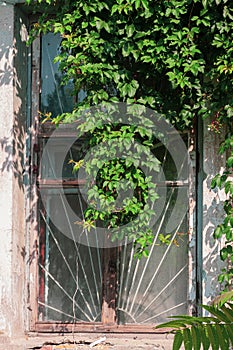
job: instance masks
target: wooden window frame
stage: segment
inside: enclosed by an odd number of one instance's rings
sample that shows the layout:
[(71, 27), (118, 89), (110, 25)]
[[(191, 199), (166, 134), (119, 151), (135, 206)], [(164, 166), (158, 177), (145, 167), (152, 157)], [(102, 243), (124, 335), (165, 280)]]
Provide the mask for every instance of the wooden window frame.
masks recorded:
[[(41, 93), (40, 80), (41, 52), (41, 40), (37, 37), (32, 46), (32, 67), (31, 84), (32, 88), (31, 97), (31, 114), (32, 118), (31, 135), (31, 162), (30, 166), (31, 170), (30, 174), (31, 188), (31, 201), (30, 208), (31, 212), (29, 226), (29, 235), (30, 239), (29, 248), (29, 269), (28, 292), (28, 309), (29, 331), (43, 333), (53, 332), (58, 333), (81, 332), (86, 332), (137, 333), (155, 333), (154, 328), (150, 325), (133, 324), (127, 325), (120, 325), (116, 323), (116, 310), (109, 305), (116, 303), (116, 296), (115, 292), (117, 283), (117, 276), (116, 269), (113, 268), (112, 259), (118, 248), (108, 252), (104, 257), (104, 287), (103, 291), (105, 302), (102, 308), (102, 322), (96, 323), (89, 323), (81, 322), (77, 323), (51, 322), (44, 322), (39, 320), (38, 315), (38, 297), (40, 290), (43, 286), (40, 286), (38, 267), (39, 252), (38, 229), (38, 181), (40, 186), (56, 186), (57, 181), (51, 180), (46, 181), (37, 178), (38, 172), (38, 162), (40, 150), (38, 146), (39, 138), (48, 137), (49, 133), (48, 128), (44, 133), (39, 130), (38, 113), (40, 106), (40, 91)], [(188, 268), (189, 272), (189, 301), (189, 314), (195, 313), (196, 293), (190, 290), (192, 286), (196, 290), (195, 257), (196, 254), (194, 245), (189, 245), (189, 264)], [(195, 176), (192, 177), (189, 182), (189, 211), (188, 216), (190, 232), (190, 240), (195, 240), (194, 218), (195, 214)], [(195, 134), (193, 131), (189, 137), (189, 149), (193, 155), (195, 152)], [(63, 186), (68, 188), (77, 185), (76, 180), (62, 180)], [(169, 182), (169, 185), (178, 186), (183, 185), (178, 182)], [(193, 165), (193, 176), (195, 174), (195, 160)], [(112, 289), (107, 290), (106, 285), (112, 285)], [(155, 330), (159, 333), (163, 333), (167, 330)]]

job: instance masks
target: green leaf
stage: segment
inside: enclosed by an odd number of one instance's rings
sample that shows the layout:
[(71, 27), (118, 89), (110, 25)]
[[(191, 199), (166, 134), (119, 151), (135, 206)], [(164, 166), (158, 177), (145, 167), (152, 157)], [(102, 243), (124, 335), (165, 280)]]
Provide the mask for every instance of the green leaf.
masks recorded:
[(221, 322), (219, 321), (227, 322), (228, 320), (227, 318), (221, 310), (222, 309), (219, 309), (212, 305), (211, 306), (207, 305), (203, 305), (203, 308), (209, 312), (217, 318), (216, 321), (217, 321)]
[(222, 225), (221, 225), (217, 226), (217, 227), (214, 231), (214, 238), (218, 239), (222, 237), (223, 231)]
[(192, 328), (191, 326), (191, 331), (193, 347), (194, 350), (200, 350), (201, 346), (201, 334), (199, 330), (198, 326), (193, 326)]
[(126, 33), (128, 37), (132, 37), (133, 33), (134, 35), (135, 30), (135, 26), (132, 24), (127, 26), (126, 27)]
[(233, 167), (233, 156), (230, 156), (227, 160), (227, 166), (229, 167)]
[(139, 8), (141, 4), (141, 0), (136, 0), (135, 3), (135, 8), (138, 9)]
[(226, 325), (226, 327), (225, 327), (229, 338), (231, 342), (232, 345), (233, 343), (233, 329), (232, 324), (230, 325)]
[(224, 292), (215, 298), (213, 304), (214, 306), (220, 308), (228, 301), (229, 301), (233, 299), (233, 291), (226, 291), (228, 292)]
[(183, 331), (184, 344), (185, 350), (192, 350), (192, 340), (191, 333), (189, 328), (185, 328)]
[[(232, 323), (233, 326), (233, 313), (232, 309), (231, 309), (227, 306), (223, 305), (221, 308), (221, 309), (226, 317), (227, 317), (229, 323)], [(229, 295), (233, 295), (232, 291), (233, 292), (232, 290), (231, 292), (230, 290)], [(231, 296), (231, 299), (233, 299), (233, 296)]]
[(207, 334), (206, 325), (203, 325), (203, 327), (200, 327), (201, 339), (202, 344), (203, 346), (203, 350), (208, 350), (210, 346), (210, 341), (208, 337), (207, 338)]
[(224, 188), (225, 186), (225, 192), (226, 194), (230, 193), (232, 196), (233, 192), (233, 182), (231, 181), (226, 181)]
[(172, 81), (176, 78), (176, 74), (174, 72), (171, 71), (166, 73), (168, 76), (170, 81)]
[(229, 344), (228, 335), (224, 324), (216, 324), (216, 328), (217, 336), (219, 340), (219, 343), (221, 350), (229, 350)]
[(182, 315), (180, 316), (173, 316), (171, 317), (175, 319), (179, 319), (179, 320), (187, 323), (187, 325), (195, 325), (205, 323), (209, 323), (213, 321), (211, 317), (198, 317), (186, 315)]
[(175, 335), (174, 337), (173, 344), (173, 348), (171, 349), (175, 350), (179, 350), (182, 344), (183, 340), (183, 332), (182, 330), (178, 330)]
[(215, 188), (217, 184), (216, 183), (216, 179), (214, 179), (216, 178), (212, 179), (211, 184), (211, 189), (214, 189)]
[(144, 251), (143, 249), (143, 255), (147, 258), (149, 256), (149, 252), (146, 248)]
[(207, 324), (206, 327), (207, 331), (211, 346), (212, 346), (212, 350), (218, 350), (219, 348), (219, 342), (217, 333), (215, 325), (211, 324), (213, 325)]
[(155, 328), (157, 329), (158, 328), (182, 328), (186, 327), (186, 326), (185, 322), (180, 322), (179, 320), (176, 320), (172, 321), (166, 322), (156, 326)]
[(221, 177), (219, 174), (215, 177), (216, 183), (216, 185), (220, 188), (221, 188), (223, 181), (222, 175)]
[(225, 247), (221, 249), (220, 254), (221, 259), (224, 261), (228, 258), (228, 251), (226, 247)]
[(141, 0), (141, 3), (146, 10), (148, 9), (149, 5), (147, 0)]

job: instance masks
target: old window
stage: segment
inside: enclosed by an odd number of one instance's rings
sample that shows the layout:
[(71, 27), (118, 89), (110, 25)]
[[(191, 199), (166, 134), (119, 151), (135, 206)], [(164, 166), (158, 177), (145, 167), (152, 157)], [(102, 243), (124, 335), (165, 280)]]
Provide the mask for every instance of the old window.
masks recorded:
[[(162, 245), (158, 235), (165, 233), (172, 211), (174, 219), (174, 206), (178, 192), (183, 194), (183, 208), (189, 208), (192, 189), (189, 171), (180, 176), (169, 153), (162, 144), (158, 143), (155, 148), (155, 154), (162, 162), (166, 180), (158, 183), (158, 192), (163, 197), (166, 190), (163, 210), (156, 208), (161, 214), (154, 227), (155, 237), (147, 258), (143, 257), (139, 260), (134, 258), (134, 247), (132, 242), (118, 247), (108, 248), (99, 247), (97, 241), (95, 245), (81, 244), (75, 239), (75, 221), (72, 215), (72, 210), (82, 217), (86, 204), (81, 194), (85, 178), (81, 179), (72, 171), (72, 167), (68, 164), (70, 159), (78, 160), (82, 158), (82, 139), (77, 139), (75, 128), (71, 125), (60, 128), (54, 141), (50, 141), (51, 125), (37, 123), (34, 139), (34, 163), (40, 167), (39, 177), (34, 173), (34, 185), (37, 189), (35, 236), (32, 246), (36, 244), (38, 251), (38, 258), (33, 263), (34, 282), (31, 287), (31, 297), (35, 299), (31, 328), (40, 331), (58, 330), (59, 326), (68, 331), (72, 329), (83, 330), (117, 330), (133, 331), (139, 329), (143, 331), (154, 331), (151, 326), (165, 320), (166, 316), (190, 313), (194, 300), (192, 267), (193, 261), (191, 242), (193, 238), (190, 234), (192, 226), (192, 216), (190, 210), (181, 210), (185, 214), (180, 218), (176, 229), (170, 232), (170, 241), (166, 241), (166, 234)], [(53, 60), (59, 47), (60, 39), (51, 33), (34, 43), (33, 54), (33, 73), (34, 89), (33, 93), (34, 111), (51, 112), (55, 115), (72, 109), (74, 98), (70, 95), (69, 86), (61, 88), (59, 85), (61, 77)], [(38, 71), (41, 79), (41, 94), (35, 83)], [(189, 133), (182, 136), (187, 146), (190, 142)], [(172, 147), (176, 148), (176, 139), (171, 139)], [(61, 155), (67, 147), (66, 157)], [(84, 230), (88, 244), (88, 231)], [(75, 98), (82, 98), (82, 92)]]

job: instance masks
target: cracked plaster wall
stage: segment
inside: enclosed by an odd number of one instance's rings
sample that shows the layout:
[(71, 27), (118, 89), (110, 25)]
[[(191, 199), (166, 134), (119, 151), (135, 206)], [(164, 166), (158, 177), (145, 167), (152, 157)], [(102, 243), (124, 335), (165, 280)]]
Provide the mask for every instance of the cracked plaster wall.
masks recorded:
[(1, 25), (0, 38), (0, 156), (0, 272), (0, 332), (7, 337), (18, 334), (22, 334), (24, 330), (24, 292), (25, 270), (22, 252), (25, 245), (25, 221), (23, 175), (25, 147), (26, 98), (27, 74), (25, 32), (25, 19), (23, 14), (12, 4), (4, 2), (0, 2), (0, 21)]

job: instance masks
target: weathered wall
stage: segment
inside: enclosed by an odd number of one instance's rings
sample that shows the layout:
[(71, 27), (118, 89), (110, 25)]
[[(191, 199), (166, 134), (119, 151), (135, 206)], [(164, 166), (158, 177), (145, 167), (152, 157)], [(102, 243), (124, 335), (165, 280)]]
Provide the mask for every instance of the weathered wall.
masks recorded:
[(0, 59), (0, 107), (0, 126), (1, 151), (0, 158), (1, 169), (0, 176), (0, 213), (1, 217), (0, 224), (1, 237), (0, 252), (0, 298), (1, 302), (0, 319), (0, 329), (7, 333), (11, 332), (7, 314), (11, 308), (12, 292), (11, 278), (12, 256), (12, 220), (13, 174), (12, 168), (13, 156), (12, 129), (14, 116), (13, 103), (14, 86), (13, 81), (13, 39), (14, 37), (13, 26), (9, 24), (9, 17), (13, 21), (14, 13), (14, 9), (12, 5), (7, 5), (1, 4), (0, 17), (1, 28), (0, 35), (1, 48)]
[(14, 66), (14, 130), (14, 136), (13, 147), (14, 151), (13, 158), (14, 162), (13, 173), (13, 213), (12, 232), (13, 236), (12, 253), (13, 257), (12, 266), (12, 282), (14, 287), (17, 292), (17, 296), (12, 304), (14, 312), (14, 316), (12, 325), (13, 329), (24, 332), (25, 326), (25, 305), (26, 291), (25, 287), (26, 283), (25, 274), (25, 265), (27, 257), (26, 252), (26, 246), (25, 237), (26, 233), (25, 206), (25, 194), (23, 182), (25, 170), (25, 148), (26, 126), (27, 79), (28, 81), (27, 70), (27, 48), (26, 44), (27, 36), (27, 28), (26, 30), (27, 19), (19, 9), (15, 6), (14, 25), (14, 47), (15, 51)]
[(0, 331), (7, 336), (21, 334), (24, 330), (24, 314), (25, 310), (24, 295), (24, 286), (25, 276), (24, 271), (25, 223), (23, 176), (25, 145), (26, 97), (27, 73), (27, 67), (26, 60), (27, 56), (25, 39), (26, 31), (24, 15), (16, 9), (13, 4), (5, 3), (0, 3), (0, 21), (1, 25), (0, 38), (0, 143), (1, 150), (0, 157), (0, 232), (1, 236), (0, 247)]
[(203, 168), (204, 172), (203, 191), (203, 234), (202, 238), (203, 256), (202, 275), (203, 273), (203, 303), (208, 303), (220, 292), (220, 286), (218, 282), (218, 276), (223, 266), (219, 256), (219, 252), (221, 248), (221, 242), (213, 238), (214, 229), (218, 224), (222, 222), (224, 216), (223, 205), (225, 198), (224, 190), (221, 191), (217, 190), (211, 190), (211, 181), (216, 173), (223, 171), (225, 163), (225, 157), (219, 155), (219, 146), (225, 135), (223, 129), (219, 135), (207, 129), (211, 121), (209, 120), (205, 120), (203, 129), (204, 133), (203, 138)]

